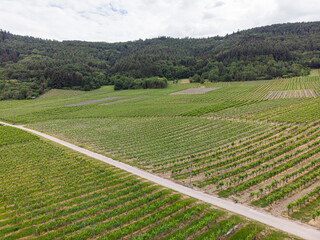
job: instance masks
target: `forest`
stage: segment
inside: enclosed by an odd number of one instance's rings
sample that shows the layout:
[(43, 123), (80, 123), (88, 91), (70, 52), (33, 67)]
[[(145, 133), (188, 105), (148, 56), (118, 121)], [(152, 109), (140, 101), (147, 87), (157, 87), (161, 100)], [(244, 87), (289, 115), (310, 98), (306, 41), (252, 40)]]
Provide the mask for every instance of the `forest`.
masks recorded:
[(239, 81), (280, 78), (308, 75), (311, 68), (320, 68), (320, 22), (309, 22), (307, 23), (290, 23), (273, 25), (235, 32), (222, 37), (218, 36), (207, 38), (173, 38), (164, 36), (151, 39), (115, 43), (47, 40), (26, 36), (15, 35), (5, 30), (0, 30), (0, 99), (25, 99), (34, 98), (53, 88), (83, 90), (87, 91), (99, 88), (103, 85), (111, 85), (118, 84), (119, 89), (134, 88), (165, 87), (167, 83), (161, 84), (146, 84), (152, 77), (156, 77), (170, 80), (189, 78), (194, 82), (201, 82), (205, 80), (213, 82), (220, 81)]

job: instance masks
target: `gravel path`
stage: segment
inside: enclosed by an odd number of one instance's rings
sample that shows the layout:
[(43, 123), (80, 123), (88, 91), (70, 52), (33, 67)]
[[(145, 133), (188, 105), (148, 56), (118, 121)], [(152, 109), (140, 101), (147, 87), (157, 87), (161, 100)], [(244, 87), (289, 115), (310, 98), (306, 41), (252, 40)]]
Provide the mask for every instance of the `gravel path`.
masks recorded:
[(120, 103), (129, 101), (141, 98), (148, 97), (146, 96), (139, 96), (135, 97), (126, 99), (119, 100), (111, 102), (104, 103), (100, 104), (101, 106), (104, 105), (110, 105)]
[(191, 88), (189, 89), (188, 89), (172, 93), (168, 94), (171, 95), (175, 95), (192, 94), (203, 94), (207, 92), (219, 89), (220, 88)]
[(145, 171), (118, 161), (112, 159), (99, 154), (77, 146), (68, 142), (59, 139), (32, 129), (21, 126), (13, 125), (2, 122), (0, 124), (6, 125), (24, 130), (32, 133), (57, 143), (93, 158), (114, 166), (148, 180), (186, 195), (217, 206), (227, 210), (244, 216), (270, 226), (308, 240), (320, 240), (320, 231), (308, 225), (280, 217), (276, 217), (266, 212), (232, 202), (231, 200), (219, 198), (187, 187), (176, 183), (170, 180), (157, 176)]

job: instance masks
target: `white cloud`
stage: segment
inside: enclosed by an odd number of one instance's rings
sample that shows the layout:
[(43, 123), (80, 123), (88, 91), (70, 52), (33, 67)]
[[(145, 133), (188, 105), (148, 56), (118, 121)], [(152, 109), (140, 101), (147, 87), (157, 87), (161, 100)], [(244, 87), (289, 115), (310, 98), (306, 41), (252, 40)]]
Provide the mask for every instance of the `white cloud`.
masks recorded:
[(18, 34), (61, 40), (78, 40), (115, 42), (148, 38), (160, 36), (185, 37), (202, 37), (220, 35), (243, 29), (283, 22), (312, 21), (319, 20), (320, 6), (316, 0), (267, 0), (196, 0), (76, 0), (1, 0), (0, 11), (0, 28)]

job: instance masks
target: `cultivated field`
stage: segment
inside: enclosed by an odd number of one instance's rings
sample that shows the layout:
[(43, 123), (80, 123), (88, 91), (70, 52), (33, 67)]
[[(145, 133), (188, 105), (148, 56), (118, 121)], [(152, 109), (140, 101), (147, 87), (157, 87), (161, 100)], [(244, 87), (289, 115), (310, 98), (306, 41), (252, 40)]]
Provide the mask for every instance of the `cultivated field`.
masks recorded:
[[(245, 82), (192, 84), (169, 84), (168, 89), (154, 90), (130, 90), (114, 92), (111, 87), (106, 87), (90, 92), (73, 92), (69, 96), (64, 90), (52, 92), (41, 98), (28, 101), (8, 101), (0, 102), (0, 113), (1, 119), (12, 123), (25, 124), (84, 146), (93, 150), (174, 180), (186, 185), (223, 197), (270, 211), (274, 215), (279, 215), (300, 220), (320, 228), (320, 180), (320, 96), (320, 76), (313, 72), (313, 76), (297, 78)], [(204, 94), (187, 95), (169, 95), (189, 88), (219, 88)], [(65, 105), (113, 97), (122, 95), (121, 99), (111, 99), (104, 102), (93, 102), (87, 105), (63, 107)]]
[(285, 234), (271, 230), (259, 224), (221, 210), (148, 182), (109, 165), (72, 152), (44, 141), (24, 131), (0, 125), (0, 186), (1, 190), (0, 201), (0, 239), (7, 239), (173, 239), (293, 239)]

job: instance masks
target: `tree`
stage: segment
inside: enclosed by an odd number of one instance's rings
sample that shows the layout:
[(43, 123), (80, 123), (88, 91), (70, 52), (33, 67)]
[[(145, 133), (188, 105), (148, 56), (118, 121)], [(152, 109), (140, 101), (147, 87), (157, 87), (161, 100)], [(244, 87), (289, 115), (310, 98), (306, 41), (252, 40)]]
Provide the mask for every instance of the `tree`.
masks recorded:
[(199, 74), (195, 74), (194, 76), (190, 78), (190, 82), (195, 83), (200, 83), (202, 80), (201, 76)]

